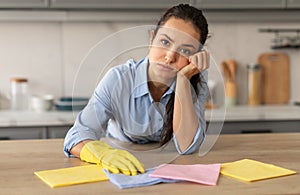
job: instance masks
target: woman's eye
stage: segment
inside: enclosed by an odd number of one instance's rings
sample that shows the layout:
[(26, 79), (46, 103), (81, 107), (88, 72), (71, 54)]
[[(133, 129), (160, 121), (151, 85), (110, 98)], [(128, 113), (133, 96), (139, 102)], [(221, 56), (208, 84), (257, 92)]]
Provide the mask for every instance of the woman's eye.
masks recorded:
[(170, 42), (168, 40), (164, 39), (162, 39), (161, 42), (162, 45), (165, 46), (170, 46)]
[(178, 51), (184, 55), (188, 56), (191, 55), (191, 51), (188, 49), (181, 49)]

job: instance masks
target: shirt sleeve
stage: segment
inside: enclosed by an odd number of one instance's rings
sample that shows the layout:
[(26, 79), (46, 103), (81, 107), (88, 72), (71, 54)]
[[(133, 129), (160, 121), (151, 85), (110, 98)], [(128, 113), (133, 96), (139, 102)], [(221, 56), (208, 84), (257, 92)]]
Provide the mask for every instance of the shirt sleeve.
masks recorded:
[(206, 128), (205, 111), (206, 107), (206, 102), (208, 95), (207, 79), (208, 79), (207, 71), (203, 71), (200, 75), (201, 82), (199, 86), (199, 93), (197, 97), (197, 101), (194, 102), (194, 106), (199, 120), (199, 125), (195, 136), (192, 143), (185, 151), (181, 151), (175, 135), (173, 135), (174, 142), (177, 150), (179, 154), (190, 154), (195, 152), (200, 146), (202, 144), (205, 137)]
[(103, 78), (99, 83), (94, 92), (87, 105), (77, 116), (74, 124), (68, 132), (65, 138), (64, 143), (64, 153), (69, 157), (73, 157), (70, 153), (71, 148), (80, 142), (89, 139), (94, 140), (98, 140), (105, 135), (107, 124), (109, 119), (113, 118), (113, 113), (110, 102), (111, 102), (110, 90), (113, 82), (111, 82), (115, 76), (114, 75), (114, 71), (110, 70)]

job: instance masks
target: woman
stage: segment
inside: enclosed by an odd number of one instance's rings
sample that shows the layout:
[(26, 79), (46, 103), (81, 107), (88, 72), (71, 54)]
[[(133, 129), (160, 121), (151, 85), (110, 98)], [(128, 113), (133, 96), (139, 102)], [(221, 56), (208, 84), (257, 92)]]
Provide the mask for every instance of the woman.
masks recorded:
[(205, 136), (205, 121), (204, 117), (205, 105), (208, 92), (205, 75), (208, 73), (204, 70), (209, 67), (209, 53), (200, 49), (207, 39), (208, 27), (206, 20), (201, 11), (191, 6), (180, 4), (169, 9), (161, 18), (156, 28), (151, 34), (151, 38), (148, 56), (136, 63), (132, 59), (122, 65), (112, 68), (99, 83), (88, 105), (78, 115), (75, 123), (66, 136), (64, 146), (65, 153), (69, 156), (74, 156), (88, 162), (100, 164), (105, 168), (114, 173), (122, 173), (128, 175), (133, 175), (144, 172), (143, 165), (131, 154), (127, 151), (113, 148), (98, 139), (104, 136), (110, 136), (122, 141), (137, 143), (159, 142), (163, 145), (173, 138), (177, 149), (180, 154), (188, 154), (194, 152), (201, 144)]

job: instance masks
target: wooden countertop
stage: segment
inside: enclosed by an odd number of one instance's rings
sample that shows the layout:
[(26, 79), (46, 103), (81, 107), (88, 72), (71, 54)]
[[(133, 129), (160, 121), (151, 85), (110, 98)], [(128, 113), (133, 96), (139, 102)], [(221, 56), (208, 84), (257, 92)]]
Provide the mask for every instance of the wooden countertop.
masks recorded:
[[(108, 181), (62, 187), (52, 189), (34, 175), (35, 171), (61, 168), (81, 165), (85, 163), (75, 158), (70, 159), (64, 156), (63, 151), (63, 140), (59, 139), (55, 140), (32, 140), (10, 141), (0, 141), (0, 153), (1, 157), (0, 164), (0, 180), (1, 194), (88, 194), (111, 194), (124, 193), (131, 194), (135, 193), (142, 194), (228, 194), (300, 194), (300, 133), (274, 133), (272, 134), (250, 134), (228, 135), (220, 135), (218, 140), (211, 151), (207, 155), (200, 157), (198, 154), (179, 156), (172, 162), (178, 164), (198, 164), (220, 163), (234, 161), (246, 158), (252, 159), (284, 167), (299, 172), (295, 175), (249, 183), (243, 182), (221, 175), (220, 176), (217, 186), (208, 186), (185, 182), (170, 184), (160, 184), (152, 186), (143, 187), (128, 189), (120, 189)], [(157, 163), (160, 155), (169, 156), (171, 160), (172, 152), (167, 150), (162, 153), (157, 155), (155, 151), (146, 152), (147, 154), (141, 161), (145, 163)], [(140, 158), (141, 158), (144, 152), (140, 152)]]

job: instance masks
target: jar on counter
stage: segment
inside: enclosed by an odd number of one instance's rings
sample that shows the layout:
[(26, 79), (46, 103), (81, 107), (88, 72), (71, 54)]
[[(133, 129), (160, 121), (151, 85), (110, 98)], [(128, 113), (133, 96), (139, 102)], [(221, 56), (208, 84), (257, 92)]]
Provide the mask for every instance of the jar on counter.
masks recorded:
[(28, 84), (28, 80), (25, 78), (11, 78), (10, 82), (11, 84), (11, 99), (10, 106), (12, 110), (27, 110), (29, 107), (29, 101)]
[(257, 105), (261, 104), (261, 88), (262, 74), (261, 65), (259, 64), (253, 64), (255, 63), (247, 65), (248, 77), (248, 105)]

